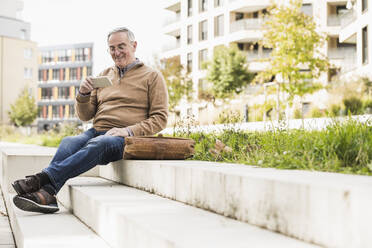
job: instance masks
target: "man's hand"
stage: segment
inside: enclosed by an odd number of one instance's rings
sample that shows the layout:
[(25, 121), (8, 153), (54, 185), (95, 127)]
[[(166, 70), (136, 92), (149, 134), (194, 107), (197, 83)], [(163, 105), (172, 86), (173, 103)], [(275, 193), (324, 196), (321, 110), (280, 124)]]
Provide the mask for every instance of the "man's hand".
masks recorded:
[(93, 86), (92, 82), (90, 77), (88, 77), (83, 80), (83, 81), (80, 85), (79, 92), (83, 94), (88, 94), (94, 89)]
[(111, 129), (105, 133), (105, 135), (116, 136), (127, 137), (129, 136), (128, 132), (126, 128), (113, 128)]

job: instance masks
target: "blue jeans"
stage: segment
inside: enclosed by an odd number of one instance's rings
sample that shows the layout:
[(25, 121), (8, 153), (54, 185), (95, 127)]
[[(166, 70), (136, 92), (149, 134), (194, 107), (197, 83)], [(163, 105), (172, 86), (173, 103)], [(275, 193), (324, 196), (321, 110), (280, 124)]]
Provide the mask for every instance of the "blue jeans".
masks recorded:
[(106, 136), (104, 131), (98, 131), (92, 128), (77, 136), (72, 136), (63, 138), (57, 150), (57, 151), (48, 167), (43, 170), (50, 178), (51, 184), (43, 186), (54, 190), (56, 195), (58, 192), (68, 179), (75, 177), (85, 172), (99, 164), (100, 165), (105, 165), (110, 162), (119, 160), (123, 158), (124, 139), (123, 137), (113, 136)]

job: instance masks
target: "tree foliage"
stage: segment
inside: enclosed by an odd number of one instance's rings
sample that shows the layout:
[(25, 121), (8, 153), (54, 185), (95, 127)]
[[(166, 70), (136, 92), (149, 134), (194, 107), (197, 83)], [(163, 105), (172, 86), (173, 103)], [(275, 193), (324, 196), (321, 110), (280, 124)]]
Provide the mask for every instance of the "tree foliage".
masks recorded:
[(167, 87), (169, 96), (169, 111), (174, 112), (176, 107), (180, 102), (180, 101), (184, 96), (189, 102), (192, 98), (193, 88), (193, 84), (188, 72), (187, 72), (180, 63), (179, 58), (175, 57), (171, 58), (165, 59), (161, 61), (160, 70), (166, 82)]
[(244, 53), (240, 51), (236, 45), (231, 45), (230, 47), (222, 46), (216, 48), (213, 57), (211, 61), (207, 62), (204, 66), (207, 70), (206, 80), (213, 83), (212, 92), (215, 98), (219, 98), (223, 99), (232, 97), (233, 95), (241, 93), (247, 85), (251, 82), (254, 77), (254, 74), (248, 71), (247, 57)]
[(30, 95), (26, 87), (25, 87), (15, 102), (15, 103), (10, 106), (10, 111), (8, 112), (10, 120), (14, 125), (19, 126), (25, 126), (30, 124), (36, 119), (37, 115), (37, 108), (36, 104), (35, 99), (32, 95)]
[(267, 19), (264, 25), (264, 37), (261, 43), (265, 48), (272, 48), (272, 51), (268, 69), (258, 74), (256, 80), (262, 82), (266, 81), (275, 76), (279, 76), (282, 80), (281, 89), (288, 93), (290, 102), (296, 94), (301, 97), (307, 93), (311, 93), (321, 88), (320, 84), (313, 81), (320, 78), (322, 73), (328, 71), (329, 63), (326, 57), (321, 53), (320, 48), (325, 44), (326, 38), (323, 34), (319, 34), (316, 29), (316, 25), (312, 17), (307, 15), (301, 11), (302, 0), (290, 0), (288, 4), (279, 5), (273, 4), (269, 9)]

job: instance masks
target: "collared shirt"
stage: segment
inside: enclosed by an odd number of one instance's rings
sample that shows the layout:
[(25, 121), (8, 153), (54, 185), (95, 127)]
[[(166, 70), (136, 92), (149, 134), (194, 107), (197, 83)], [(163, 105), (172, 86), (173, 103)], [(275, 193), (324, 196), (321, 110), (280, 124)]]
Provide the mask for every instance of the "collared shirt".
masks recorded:
[(122, 68), (121, 68), (117, 66), (119, 73), (120, 78), (124, 77), (125, 73), (131, 69), (140, 62), (138, 58), (136, 58), (136, 60), (130, 64)]

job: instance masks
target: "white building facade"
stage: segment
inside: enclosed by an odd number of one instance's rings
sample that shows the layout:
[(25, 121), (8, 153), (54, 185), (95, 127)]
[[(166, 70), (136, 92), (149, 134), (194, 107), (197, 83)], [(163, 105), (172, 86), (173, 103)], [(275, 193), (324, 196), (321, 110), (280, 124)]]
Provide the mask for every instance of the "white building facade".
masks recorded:
[(342, 24), (342, 28), (340, 34), (340, 41), (344, 43), (348, 43), (356, 45), (356, 59), (355, 64), (353, 68), (349, 73), (350, 76), (355, 76), (355, 75), (368, 77), (371, 78), (372, 76), (372, 37), (371, 33), (372, 23), (372, 0), (357, 0), (353, 1), (349, 1), (350, 9), (348, 16), (348, 21)]
[[(169, 15), (165, 22), (163, 33), (170, 37), (169, 44), (164, 48), (161, 58), (178, 57), (182, 65), (190, 71), (193, 80), (195, 96), (203, 90), (205, 73), (201, 68), (203, 61), (212, 58), (215, 47), (222, 45), (237, 44), (239, 48), (247, 54), (247, 59), (250, 71), (257, 72), (264, 70), (266, 64), (258, 60), (270, 57), (270, 50), (257, 44), (263, 37), (262, 25), (264, 21), (263, 17), (270, 4), (270, 0), (164, 0), (163, 4)], [(327, 81), (338, 73), (344, 73), (355, 70), (360, 51), (359, 45), (354, 42), (344, 42), (351, 34), (353, 27), (346, 27), (341, 30), (346, 38), (340, 39), (341, 28), (350, 22), (350, 10), (346, 0), (304, 0), (302, 10), (307, 14), (313, 16), (315, 21), (318, 25), (319, 31), (324, 33), (329, 37), (323, 51), (329, 58), (332, 66), (328, 76), (323, 81)], [(195, 103), (188, 105), (182, 103), (181, 115), (192, 112), (197, 118), (199, 105)], [(363, 18), (367, 22), (368, 16)], [(348, 35), (346, 28), (350, 29)], [(360, 2), (367, 0), (356, 0)]]

